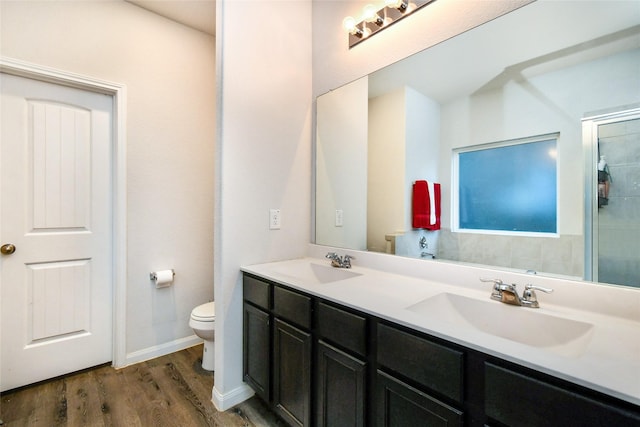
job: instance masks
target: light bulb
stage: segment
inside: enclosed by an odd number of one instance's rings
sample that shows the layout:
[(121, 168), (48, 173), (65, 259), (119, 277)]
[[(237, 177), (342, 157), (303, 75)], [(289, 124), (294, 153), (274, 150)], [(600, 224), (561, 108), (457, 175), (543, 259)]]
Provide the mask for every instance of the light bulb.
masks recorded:
[(356, 22), (354, 18), (349, 16), (343, 19), (343, 28), (350, 33), (353, 32), (356, 27)]
[(363, 12), (363, 17), (364, 21), (368, 22), (375, 23), (380, 27), (384, 22), (380, 16), (376, 7), (371, 4), (369, 4), (364, 7)]
[(356, 36), (361, 37), (363, 36), (363, 33), (357, 26), (356, 20), (352, 17), (349, 16), (343, 19), (343, 28), (348, 32)]
[(376, 7), (371, 4), (369, 4), (364, 7), (363, 12), (363, 19), (368, 22), (372, 22), (376, 19), (377, 13)]

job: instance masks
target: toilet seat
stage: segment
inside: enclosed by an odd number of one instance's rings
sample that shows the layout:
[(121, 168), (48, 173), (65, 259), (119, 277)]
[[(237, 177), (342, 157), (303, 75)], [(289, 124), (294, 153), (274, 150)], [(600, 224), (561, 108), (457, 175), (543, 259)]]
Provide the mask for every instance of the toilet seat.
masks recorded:
[(215, 302), (210, 302), (198, 306), (194, 308), (191, 314), (191, 319), (201, 322), (215, 322)]

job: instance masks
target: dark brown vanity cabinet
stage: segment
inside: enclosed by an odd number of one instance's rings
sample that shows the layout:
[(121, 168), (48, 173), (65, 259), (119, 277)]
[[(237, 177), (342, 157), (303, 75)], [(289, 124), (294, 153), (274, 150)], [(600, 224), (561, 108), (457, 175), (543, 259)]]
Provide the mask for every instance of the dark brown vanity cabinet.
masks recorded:
[(312, 310), (310, 297), (291, 290), (274, 285), (273, 290), (274, 339), (273, 366), (273, 405), (276, 412), (291, 425), (309, 426), (311, 418), (311, 376), (312, 340), (310, 331)]
[(597, 396), (589, 390), (582, 390), (569, 384), (565, 385), (552, 378), (533, 373), (529, 376), (516, 367), (507, 367), (485, 361), (485, 411), (487, 416), (501, 425), (529, 427), (546, 426), (609, 426), (640, 427), (640, 408), (611, 399), (606, 396)]
[(268, 283), (249, 276), (244, 276), (243, 330), (243, 380), (252, 387), (258, 396), (267, 402), (271, 401), (271, 343), (272, 339), (270, 313), (271, 289)]
[(312, 349), (311, 320), (312, 310), (310, 297), (246, 274), (243, 280), (243, 373), (244, 381), (252, 387), (258, 396), (270, 404), (275, 412), (292, 426), (311, 426), (311, 371)]
[(317, 357), (316, 382), (316, 425), (324, 427), (343, 426), (366, 426), (366, 381), (368, 364), (366, 360), (368, 319), (363, 316), (320, 301), (317, 307), (317, 334), (318, 338), (316, 351)]
[(503, 360), (341, 305), (245, 274), (244, 279), (244, 379), (289, 425), (330, 427), (339, 426), (464, 426), (481, 427), (611, 426), (640, 427), (640, 407), (529, 368)]
[(243, 365), (244, 381), (248, 383), (261, 398), (266, 401), (271, 401), (270, 380), (271, 350), (271, 338), (269, 314), (250, 305), (245, 303), (243, 309), (244, 314), (243, 353)]
[(274, 411), (291, 426), (366, 426), (366, 393), (367, 361), (366, 331), (368, 323), (367, 317), (334, 306), (294, 290), (245, 274), (243, 286), (244, 294), (244, 321), (243, 332), (244, 354), (244, 380), (255, 390), (257, 395), (270, 404)]
[(464, 421), (462, 412), (441, 402), (429, 395), (379, 370), (376, 379), (377, 396), (376, 407), (376, 426), (431, 426), (435, 427), (456, 426), (462, 426)]
[(273, 403), (275, 411), (292, 425), (310, 426), (311, 408), (311, 351), (312, 347), (311, 334), (295, 327), (280, 319), (276, 319), (274, 326)]
[[(452, 405), (463, 406), (463, 387), (464, 353), (433, 342), (425, 337), (404, 331), (385, 323), (378, 323), (377, 332), (377, 359), (378, 369), (376, 379), (376, 418), (378, 426), (422, 425), (437, 426), (462, 426), (464, 422), (463, 411)], [(444, 400), (454, 403), (448, 404)]]

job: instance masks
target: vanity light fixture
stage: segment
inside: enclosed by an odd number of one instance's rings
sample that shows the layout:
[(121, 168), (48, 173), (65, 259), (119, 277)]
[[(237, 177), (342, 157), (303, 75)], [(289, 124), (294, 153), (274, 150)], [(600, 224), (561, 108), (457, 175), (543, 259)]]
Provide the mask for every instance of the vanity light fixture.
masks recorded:
[(359, 22), (353, 17), (346, 17), (343, 21), (343, 27), (349, 34), (348, 38), (349, 48), (353, 47), (364, 40), (389, 26), (422, 7), (436, 0), (416, 0), (409, 2), (411, 0), (385, 0), (385, 5), (379, 8), (371, 4), (364, 7), (362, 17)]

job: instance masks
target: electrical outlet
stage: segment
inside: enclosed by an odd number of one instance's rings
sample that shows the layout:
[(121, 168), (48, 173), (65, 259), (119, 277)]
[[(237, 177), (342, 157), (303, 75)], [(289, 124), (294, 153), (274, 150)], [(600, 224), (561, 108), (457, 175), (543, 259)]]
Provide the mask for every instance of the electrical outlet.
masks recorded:
[(273, 230), (282, 228), (281, 227), (281, 214), (280, 209), (270, 209), (269, 214), (269, 229)]
[(335, 214), (335, 226), (338, 227), (342, 227), (343, 225), (343, 210), (341, 209), (336, 209)]

